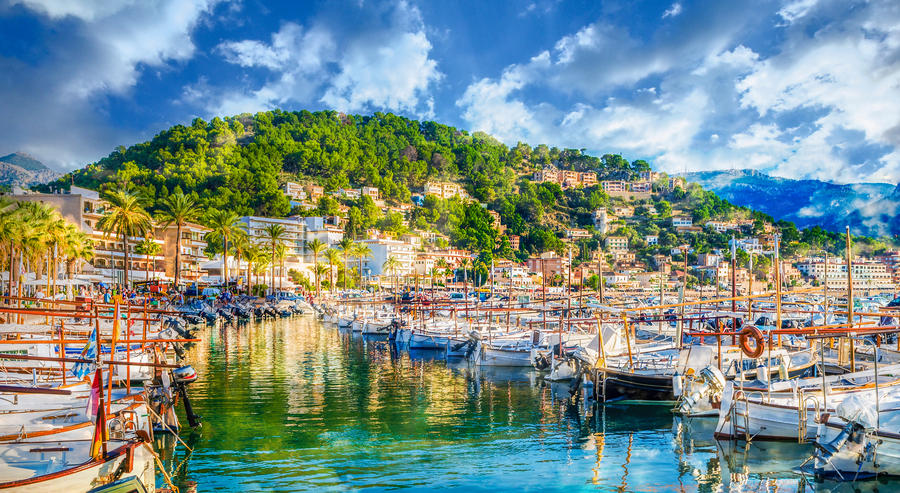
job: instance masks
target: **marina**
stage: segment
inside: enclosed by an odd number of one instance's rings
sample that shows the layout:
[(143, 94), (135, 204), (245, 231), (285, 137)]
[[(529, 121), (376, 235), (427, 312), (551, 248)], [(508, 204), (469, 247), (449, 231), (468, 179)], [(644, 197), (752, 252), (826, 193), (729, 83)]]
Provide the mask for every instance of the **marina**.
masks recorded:
[(900, 490), (900, 28), (900, 1), (781, 0), (756, 2), (526, 0), (515, 2), (153, 0), (119, 1), (0, 0), (0, 98), (6, 105), (0, 124), (0, 493), (382, 492), (878, 492)]

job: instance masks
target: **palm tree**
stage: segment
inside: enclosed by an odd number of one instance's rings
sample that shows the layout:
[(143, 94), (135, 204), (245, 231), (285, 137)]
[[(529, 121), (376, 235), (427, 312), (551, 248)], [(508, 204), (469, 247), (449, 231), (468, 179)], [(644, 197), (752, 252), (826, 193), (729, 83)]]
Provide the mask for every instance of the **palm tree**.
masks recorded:
[(68, 231), (69, 237), (63, 252), (66, 266), (66, 276), (71, 285), (72, 280), (76, 263), (82, 260), (87, 261), (93, 258), (94, 253), (93, 244), (89, 237), (76, 226), (73, 224), (73, 228)]
[(198, 220), (201, 214), (201, 210), (196, 204), (191, 196), (184, 195), (181, 191), (177, 191), (176, 193), (162, 199), (159, 204), (160, 208), (156, 216), (160, 227), (164, 229), (174, 224), (176, 226), (175, 257), (174, 281), (176, 287), (180, 285), (182, 231), (184, 226), (189, 222)]
[(353, 240), (345, 235), (338, 244), (341, 249), (344, 263), (344, 285), (343, 287), (346, 292), (347, 286), (347, 281), (348, 269), (347, 264), (348, 260), (352, 255), (352, 248), (354, 244)]
[[(238, 267), (238, 277), (241, 278), (241, 262), (248, 260), (247, 255), (247, 251), (253, 246), (244, 230), (238, 230), (237, 234), (231, 240)], [(245, 282), (249, 285), (250, 281), (249, 271), (250, 269), (248, 261), (248, 274)]]
[(358, 282), (361, 287), (362, 285), (362, 266), (363, 258), (368, 258), (372, 256), (372, 251), (368, 245), (363, 243), (356, 243), (354, 247), (352, 248), (353, 256), (357, 258), (359, 263), (358, 266)]
[(257, 286), (259, 283), (259, 276), (264, 275), (269, 265), (272, 260), (269, 252), (260, 249), (254, 261), (253, 270), (257, 277)]
[(223, 255), (223, 277), (225, 288), (227, 290), (228, 282), (228, 260), (229, 240), (240, 233), (239, 218), (234, 212), (223, 210), (213, 210), (209, 212), (208, 225), (211, 229), (207, 236), (207, 241), (222, 241), (223, 247), (222, 251)]
[(5, 253), (7, 264), (9, 269), (8, 288), (9, 295), (12, 295), (13, 278), (17, 247), (21, 239), (24, 226), (21, 210), (11, 202), (4, 197), (0, 197), (0, 242), (5, 248)]
[(253, 279), (253, 273), (254, 265), (257, 261), (262, 251), (260, 247), (252, 243), (248, 243), (244, 248), (242, 252), (244, 260), (247, 262), (247, 293), (251, 295), (254, 284)]
[(445, 258), (441, 257), (437, 261), (435, 265), (441, 273), (445, 273), (448, 266), (448, 264)]
[(317, 238), (307, 244), (307, 248), (313, 253), (314, 259), (314, 269), (316, 289), (316, 297), (319, 298), (319, 288), (320, 284), (319, 273), (315, 268), (318, 264), (318, 257), (326, 248), (328, 246)]
[(394, 292), (396, 297), (397, 292), (396, 279), (396, 274), (400, 264), (396, 257), (392, 255), (383, 263), (382, 268), (383, 272), (392, 273), (394, 278)]
[[(284, 275), (284, 266), (285, 260), (287, 256), (287, 247), (281, 243), (276, 246), (275, 252), (274, 259), (278, 262), (280, 271), (279, 282), (279, 291), (282, 290)], [(274, 279), (273, 281), (273, 288), (274, 286)]]
[(123, 281), (126, 288), (128, 287), (129, 255), (128, 237), (143, 236), (152, 228), (151, 217), (141, 204), (137, 196), (123, 189), (120, 189), (104, 195), (108, 206), (103, 216), (98, 222), (98, 227), (105, 232), (107, 237), (112, 234), (121, 236), (123, 241), (124, 263), (124, 272)]
[(136, 252), (145, 255), (147, 258), (145, 273), (145, 280), (150, 281), (150, 268), (156, 256), (160, 253), (162, 249), (161, 245), (149, 237), (147, 237), (136, 245)]
[(324, 255), (329, 264), (329, 278), (330, 290), (333, 294), (335, 288), (334, 275), (334, 265), (340, 262), (342, 256), (341, 251), (334, 249), (329, 249), (324, 252)]
[[(281, 244), (287, 236), (287, 232), (284, 226), (277, 224), (271, 224), (264, 228), (265, 237), (271, 248), (271, 253), (273, 258), (276, 258), (276, 247)], [(275, 262), (273, 262), (271, 268), (272, 290), (272, 294), (274, 294), (275, 284)], [(282, 270), (282, 277), (283, 275), (283, 268)]]
[(320, 285), (320, 281), (319, 280), (322, 275), (324, 275), (328, 268), (324, 264), (318, 263), (314, 265), (314, 270), (316, 286), (317, 298), (318, 298), (319, 289)]

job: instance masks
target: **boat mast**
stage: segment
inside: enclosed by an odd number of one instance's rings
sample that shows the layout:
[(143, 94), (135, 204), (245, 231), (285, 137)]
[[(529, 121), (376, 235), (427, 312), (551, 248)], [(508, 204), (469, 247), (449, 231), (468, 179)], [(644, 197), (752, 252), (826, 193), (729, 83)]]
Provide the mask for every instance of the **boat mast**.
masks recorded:
[[(736, 244), (734, 236), (732, 234), (731, 249), (731, 258), (730, 262), (731, 276), (731, 295), (732, 299), (731, 304), (731, 309), (733, 314), (737, 311), (736, 299), (737, 295), (736, 280)], [(737, 317), (733, 315), (732, 324), (732, 330), (733, 332), (737, 330)], [(732, 346), (736, 343), (734, 334), (732, 336)]]
[[(782, 310), (781, 305), (782, 297), (780, 273), (780, 235), (776, 234), (774, 237), (775, 257), (775, 271), (776, 293), (776, 329), (780, 330), (782, 327)], [(781, 333), (778, 336), (778, 345), (781, 346)]]
[[(846, 257), (847, 279), (847, 303), (848, 327), (852, 332), (854, 320), (854, 309), (852, 275), (852, 249), (849, 224), (846, 228)], [(853, 336), (848, 336), (851, 362), (851, 371), (855, 371), (855, 350)]]

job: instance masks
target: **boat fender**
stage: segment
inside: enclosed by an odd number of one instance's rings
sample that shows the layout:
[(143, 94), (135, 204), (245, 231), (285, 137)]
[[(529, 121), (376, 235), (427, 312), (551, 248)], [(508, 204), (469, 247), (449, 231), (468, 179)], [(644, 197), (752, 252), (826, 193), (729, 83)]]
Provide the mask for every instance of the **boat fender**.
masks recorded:
[(683, 384), (682, 377), (677, 371), (673, 376), (673, 393), (676, 398), (681, 397), (683, 390)]
[[(742, 350), (747, 357), (755, 359), (762, 355), (764, 349), (763, 336), (760, 330), (754, 326), (747, 325), (742, 329), (739, 335), (739, 343)], [(750, 339), (753, 339), (755, 343), (755, 347), (751, 348), (750, 343)]]

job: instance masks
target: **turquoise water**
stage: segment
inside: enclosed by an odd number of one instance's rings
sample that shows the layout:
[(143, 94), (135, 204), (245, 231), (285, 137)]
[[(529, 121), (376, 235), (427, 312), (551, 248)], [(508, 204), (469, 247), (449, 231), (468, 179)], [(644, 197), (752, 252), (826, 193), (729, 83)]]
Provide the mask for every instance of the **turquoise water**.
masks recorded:
[[(202, 378), (189, 389), (196, 412), (204, 416), (202, 429), (181, 434), (194, 453), (182, 447), (163, 449), (166, 464), (182, 491), (342, 491), (350, 489), (593, 491), (797, 491), (853, 491), (845, 485), (811, 482), (791, 471), (812, 454), (811, 446), (788, 443), (755, 443), (750, 446), (712, 440), (713, 420), (683, 420), (673, 416), (666, 405), (590, 407), (570, 399), (569, 387), (547, 384), (537, 373), (521, 370), (477, 370), (428, 355), (392, 351), (387, 342), (352, 336), (306, 316), (238, 327), (216, 327), (200, 331), (204, 342), (191, 349), (191, 358)], [(865, 483), (863, 489), (890, 490), (890, 483)]]

